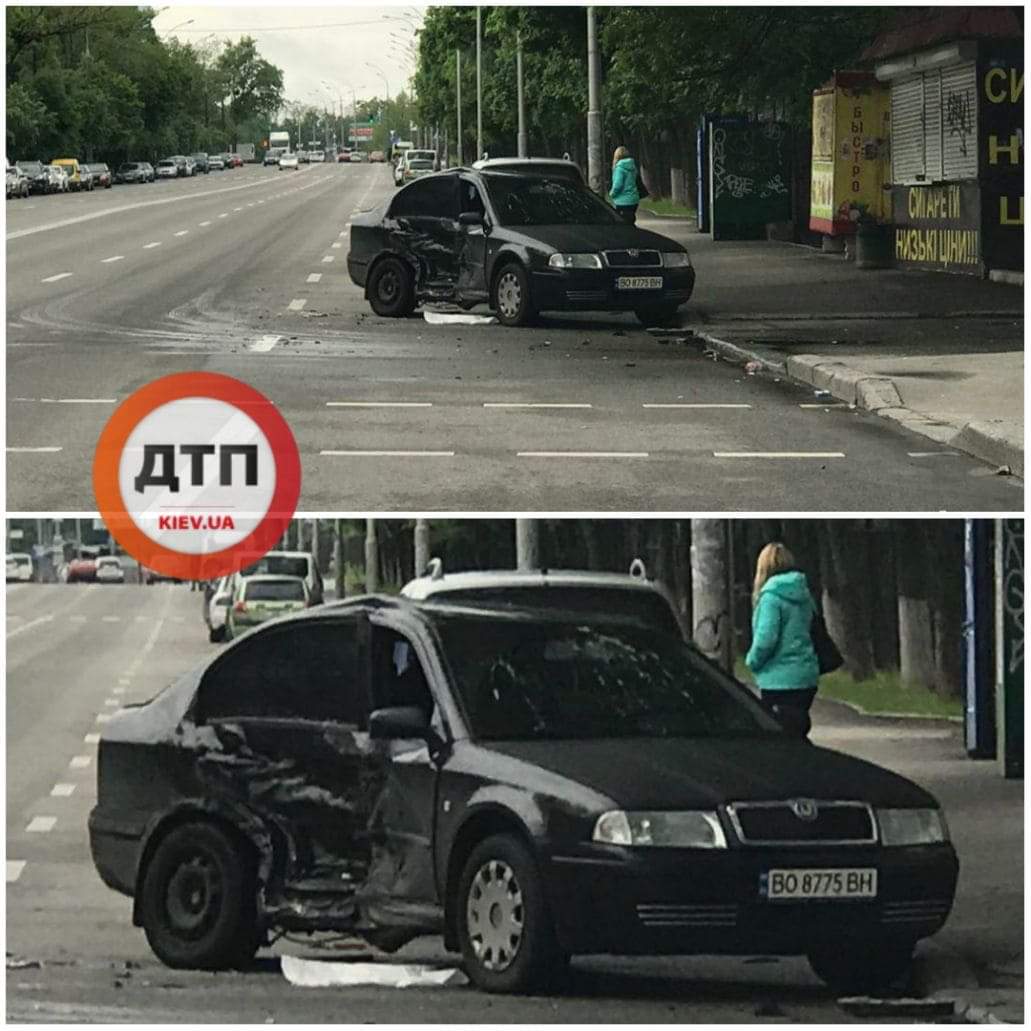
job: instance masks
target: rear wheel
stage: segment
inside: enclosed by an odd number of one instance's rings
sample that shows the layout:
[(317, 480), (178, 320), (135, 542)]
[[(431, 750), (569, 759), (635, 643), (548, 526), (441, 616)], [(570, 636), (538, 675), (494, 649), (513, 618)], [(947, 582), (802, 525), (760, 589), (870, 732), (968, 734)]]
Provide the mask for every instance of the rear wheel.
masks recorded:
[(173, 968), (227, 969), (247, 964), (253, 957), (260, 943), (256, 914), (253, 861), (223, 829), (210, 823), (195, 822), (179, 826), (160, 842), (150, 860), (142, 880), (140, 904), (141, 919), (150, 947), (165, 964)]
[(887, 991), (907, 977), (911, 968), (915, 944), (911, 942), (853, 941), (822, 946), (809, 952), (808, 960), (815, 974), (837, 993), (847, 995), (879, 993)]
[(492, 291), (491, 305), (500, 322), (507, 326), (518, 326), (527, 324), (535, 314), (531, 301), (529, 277), (521, 265), (513, 262), (502, 268), (495, 278)]
[(649, 305), (634, 310), (635, 314), (641, 323), (647, 326), (667, 326), (677, 318), (678, 305)]
[(399, 258), (389, 257), (377, 264), (370, 275), (368, 283), (368, 294), (371, 306), (377, 315), (390, 318), (405, 317), (411, 314), (415, 307), (414, 284), (412, 273), (408, 266)]

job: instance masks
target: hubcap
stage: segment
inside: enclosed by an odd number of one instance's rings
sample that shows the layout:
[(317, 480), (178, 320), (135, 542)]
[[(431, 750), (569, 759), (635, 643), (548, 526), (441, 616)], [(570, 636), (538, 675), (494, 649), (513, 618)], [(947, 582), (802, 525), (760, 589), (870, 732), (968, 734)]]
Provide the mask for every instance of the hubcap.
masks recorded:
[(518, 277), (512, 272), (505, 272), (500, 277), (497, 290), (497, 302), (498, 308), (502, 315), (507, 318), (515, 317), (519, 310), (521, 302), (521, 287)]
[(395, 271), (392, 269), (387, 271), (380, 277), (379, 284), (379, 295), (381, 300), (385, 303), (390, 303), (394, 301), (398, 295), (400, 288), (399, 278)]
[(478, 870), (470, 886), (467, 903), (467, 929), (475, 956), (485, 969), (497, 972), (506, 970), (516, 958), (523, 937), (524, 915), (521, 890), (512, 869), (502, 861), (490, 860)]
[(183, 936), (196, 937), (205, 932), (217, 915), (221, 899), (221, 885), (217, 870), (208, 857), (196, 854), (183, 861), (170, 876), (165, 895), (167, 916), (172, 929)]

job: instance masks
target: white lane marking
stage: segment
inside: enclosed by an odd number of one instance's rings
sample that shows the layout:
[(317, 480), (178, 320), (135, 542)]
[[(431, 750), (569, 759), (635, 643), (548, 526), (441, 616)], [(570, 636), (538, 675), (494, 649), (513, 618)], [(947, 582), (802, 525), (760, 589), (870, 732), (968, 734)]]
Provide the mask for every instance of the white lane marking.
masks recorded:
[(356, 457), (455, 457), (455, 451), (409, 450), (323, 450), (318, 453), (323, 456)]
[(50, 792), (51, 797), (69, 797), (75, 792), (75, 784), (65, 783), (57, 783)]
[(112, 688), (111, 690), (113, 695), (122, 695), (127, 692), (127, 687), (123, 685), (119, 685)]
[(425, 408), (432, 407), (434, 403), (428, 402), (404, 402), (352, 401), (350, 402), (326, 402), (326, 407), (378, 408), (376, 407), (391, 408)]
[(199, 227), (206, 227), (211, 225), (211, 221), (210, 220), (206, 220), (199, 223), (198, 224)]
[(121, 621), (121, 617), (116, 615), (106, 615), (102, 617), (102, 621), (105, 622), (115, 623)]
[(36, 447), (27, 447), (15, 446), (6, 448), (7, 453), (54, 453), (62, 451), (62, 447), (58, 446)]
[(751, 409), (753, 405), (745, 403), (644, 403), (641, 408), (648, 409)]
[(542, 403), (520, 402), (487, 402), (482, 405), (487, 409), (519, 409), (523, 408), (560, 409), (592, 409), (593, 405), (589, 403)]
[(517, 453), (517, 457), (564, 458), (646, 458), (650, 456), (648, 452), (591, 451), (528, 451)]
[(223, 212), (218, 215), (218, 218), (224, 218), (228, 217), (229, 212)]
[(323, 263), (330, 263), (335, 260), (335, 256), (331, 255), (326, 255), (321, 259)]
[(42, 624), (51, 622), (54, 618), (54, 614), (49, 614), (37, 618), (21, 625), (7, 632), (6, 637), (9, 639), (17, 635), (34, 627)]
[(348, 235), (348, 230), (350, 226), (349, 222), (345, 224), (347, 228), (346, 228), (339, 233), (339, 237), (344, 237)]
[(162, 241), (152, 241), (145, 245), (144, 245), (142, 249), (152, 249), (158, 247), (162, 245)]
[(960, 453), (953, 451), (919, 451), (915, 452), (908, 452), (908, 457), (915, 458), (946, 457), (960, 457)]
[(14, 883), (19, 879), (26, 865), (26, 861), (12, 860), (6, 860), (6, 883)]
[(117, 403), (117, 398), (40, 398), (40, 403), (67, 404), (112, 404)]
[(173, 234), (176, 237), (181, 237), (189, 234), (189, 230), (181, 230), (183, 231), (178, 231)]
[(814, 458), (818, 459), (837, 458), (844, 458), (845, 454), (841, 452), (805, 452), (797, 451), (770, 452), (757, 451), (753, 452), (713, 452), (713, 456), (717, 458), (749, 458), (786, 459), (799, 459)]
[(101, 724), (109, 722), (111, 718), (111, 714), (105, 713), (99, 713), (96, 717), (95, 723), (96, 722)]
[(258, 200), (257, 203), (258, 204), (260, 205), (264, 203), (266, 201), (262, 200)]
[(83, 769), (89, 767), (92, 761), (92, 757), (87, 755), (72, 756), (69, 766), (74, 769)]
[(97, 733), (89, 733), (84, 736), (84, 743), (89, 744), (98, 744), (101, 736)]
[(832, 408), (846, 408), (850, 407), (846, 402), (831, 401), (833, 402), (815, 403), (799, 403), (798, 408), (805, 410), (814, 410)]
[(42, 283), (52, 283), (72, 276), (74, 274), (70, 272), (64, 272), (40, 279)]
[(235, 207), (234, 210), (236, 212), (242, 211), (243, 209), (243, 207)]
[(334, 249), (338, 249), (342, 248), (342, 244), (338, 241), (331, 243), (331, 247)]
[(124, 260), (124, 255), (117, 255), (107, 258), (101, 260), (101, 263), (111, 263), (119, 261)]
[(299, 311), (303, 309), (307, 302), (307, 298), (295, 298), (288, 303), (288, 310), (295, 311)]
[(309, 273), (305, 281), (310, 284), (320, 282), (322, 277), (322, 273)]
[(127, 686), (131, 683), (131, 679), (127, 677), (118, 678), (119, 685)]
[(260, 352), (266, 352), (271, 351), (282, 338), (280, 335), (264, 335), (253, 341), (248, 347), (249, 351)]
[(57, 822), (57, 818), (52, 816), (37, 816), (32, 819), (26, 828), (26, 832), (35, 833), (45, 833), (51, 831)]

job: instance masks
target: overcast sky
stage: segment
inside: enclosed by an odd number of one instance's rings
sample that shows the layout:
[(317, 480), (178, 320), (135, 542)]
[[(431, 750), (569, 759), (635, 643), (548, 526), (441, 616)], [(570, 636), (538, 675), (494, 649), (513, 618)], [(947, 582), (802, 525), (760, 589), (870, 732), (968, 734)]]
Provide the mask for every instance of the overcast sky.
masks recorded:
[(209, 43), (227, 38), (235, 42), (245, 35), (253, 36), (262, 56), (283, 70), (286, 100), (322, 106), (330, 104), (330, 96), (323, 82), (331, 82), (334, 107), (342, 95), (345, 111), (350, 109), (353, 88), (358, 98), (387, 95), (387, 84), (392, 97), (407, 87), (416, 64), (405, 48), (415, 43), (414, 28), (421, 22), (425, 7), (388, 2), (375, 7), (336, 3), (331, 6), (301, 6), (244, 4), (198, 6), (154, 4), (160, 11), (152, 23), (159, 36), (166, 39), (174, 37), (185, 43)]

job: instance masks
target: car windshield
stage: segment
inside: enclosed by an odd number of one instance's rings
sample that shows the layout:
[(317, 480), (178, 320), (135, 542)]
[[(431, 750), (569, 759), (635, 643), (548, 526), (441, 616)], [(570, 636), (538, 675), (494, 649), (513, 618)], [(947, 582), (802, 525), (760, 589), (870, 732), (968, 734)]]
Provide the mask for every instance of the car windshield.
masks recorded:
[(116, 557), (98, 558), (98, 566), (120, 568), (120, 560)]
[(41, 162), (31, 161), (20, 161), (15, 164), (17, 168), (27, 173), (36, 174), (41, 171), (42, 167)]
[(300, 580), (284, 581), (254, 581), (245, 584), (244, 593), (246, 601), (304, 601), (304, 586)]
[(628, 624), (479, 618), (437, 617), (436, 621), (456, 686), (476, 739), (493, 740), (695, 737), (701, 738), (771, 736), (781, 733), (779, 724), (740, 686), (675, 637)]
[(300, 556), (267, 555), (241, 571), (243, 576), (251, 576), (259, 574), (267, 574), (299, 577), (303, 579), (308, 573), (308, 559)]
[(502, 224), (517, 226), (544, 225), (605, 225), (621, 221), (615, 212), (585, 187), (570, 181), (527, 175), (485, 174), (484, 178), (494, 207)]
[(136, 170), (139, 166), (135, 163), (125, 163), (121, 165), (119, 171), (129, 171)]
[(15, 564), (23, 566), (31, 566), (31, 558), (27, 555), (13, 555), (15, 556), (10, 556), (9, 561), (13, 561)]
[(158, 167), (175, 167), (175, 162), (171, 160), (163, 160), (159, 162)]

